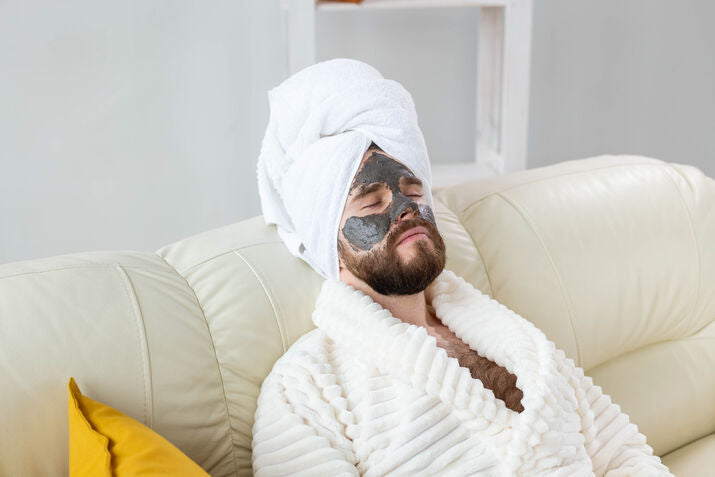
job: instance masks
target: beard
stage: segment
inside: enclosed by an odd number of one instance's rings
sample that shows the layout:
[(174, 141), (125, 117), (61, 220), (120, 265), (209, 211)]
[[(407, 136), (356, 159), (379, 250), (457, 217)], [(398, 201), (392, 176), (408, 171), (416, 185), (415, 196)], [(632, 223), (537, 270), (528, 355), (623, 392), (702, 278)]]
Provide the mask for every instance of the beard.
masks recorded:
[[(445, 244), (435, 225), (423, 218), (413, 218), (402, 221), (392, 230), (372, 250), (356, 252), (349, 245), (345, 245), (338, 239), (338, 252), (347, 269), (381, 295), (413, 295), (426, 289), (444, 268), (446, 260)], [(430, 241), (418, 238), (413, 245), (415, 249), (409, 258), (403, 258), (397, 251), (399, 237), (404, 232), (417, 226), (424, 226)]]

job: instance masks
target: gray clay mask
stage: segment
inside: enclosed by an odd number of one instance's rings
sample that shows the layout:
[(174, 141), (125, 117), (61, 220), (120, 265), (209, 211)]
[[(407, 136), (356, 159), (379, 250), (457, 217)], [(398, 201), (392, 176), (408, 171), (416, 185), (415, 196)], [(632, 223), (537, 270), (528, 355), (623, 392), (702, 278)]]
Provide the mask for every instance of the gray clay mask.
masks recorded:
[(342, 229), (343, 233), (348, 241), (360, 249), (369, 250), (377, 243), (383, 240), (389, 231), (392, 223), (396, 221), (406, 210), (417, 211), (420, 217), (435, 225), (434, 215), (431, 208), (425, 204), (419, 204), (403, 194), (399, 186), (400, 178), (417, 178), (408, 168), (391, 158), (375, 151), (365, 162), (351, 185), (351, 191), (359, 187), (366, 187), (373, 183), (385, 183), (392, 193), (392, 201), (384, 212), (365, 216), (352, 216), (347, 219)]

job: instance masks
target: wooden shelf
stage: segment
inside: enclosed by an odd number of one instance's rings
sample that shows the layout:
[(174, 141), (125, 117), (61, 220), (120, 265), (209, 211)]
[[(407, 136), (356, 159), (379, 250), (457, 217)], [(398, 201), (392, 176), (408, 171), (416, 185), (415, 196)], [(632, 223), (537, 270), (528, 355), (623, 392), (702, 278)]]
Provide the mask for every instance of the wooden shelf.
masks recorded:
[(508, 0), (364, 0), (360, 4), (322, 0), (316, 1), (316, 9), (320, 11), (351, 11), (362, 10), (420, 8), (470, 7), (503, 7), (507, 5)]

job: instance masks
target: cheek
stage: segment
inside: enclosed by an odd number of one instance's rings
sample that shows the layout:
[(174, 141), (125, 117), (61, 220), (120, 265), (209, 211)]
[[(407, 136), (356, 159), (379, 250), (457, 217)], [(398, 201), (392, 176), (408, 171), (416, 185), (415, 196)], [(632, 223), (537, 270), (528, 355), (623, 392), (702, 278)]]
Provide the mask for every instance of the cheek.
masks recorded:
[(375, 214), (363, 217), (358, 217), (352, 216), (347, 219), (342, 229), (343, 234), (348, 241), (357, 247), (363, 250), (369, 250), (375, 244), (381, 241), (388, 232), (390, 228), (390, 222), (387, 214)]
[(430, 206), (426, 204), (418, 204), (419, 212), (421, 217), (434, 225), (436, 225), (436, 224), (433, 212)]

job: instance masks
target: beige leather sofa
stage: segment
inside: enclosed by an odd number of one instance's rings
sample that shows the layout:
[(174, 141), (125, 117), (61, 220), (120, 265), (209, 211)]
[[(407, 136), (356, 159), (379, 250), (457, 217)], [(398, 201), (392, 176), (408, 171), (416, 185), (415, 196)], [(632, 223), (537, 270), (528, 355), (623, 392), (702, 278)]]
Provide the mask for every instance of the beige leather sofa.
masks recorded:
[[(266, 226), (260, 216), (181, 240), (152, 253), (129, 251), (86, 252), (5, 264), (0, 269), (0, 476), (66, 476), (68, 466), (67, 381), (73, 375), (84, 394), (115, 407), (158, 431), (214, 476), (251, 475), (251, 428), (259, 386), (277, 358), (300, 336), (313, 328), (311, 313), (322, 278), (284, 248), (273, 227)], [(538, 326), (630, 415), (655, 451), (678, 477), (715, 476), (715, 182), (693, 167), (636, 156), (601, 156), (566, 162), (436, 191), (436, 217), (447, 246), (447, 267)]]

